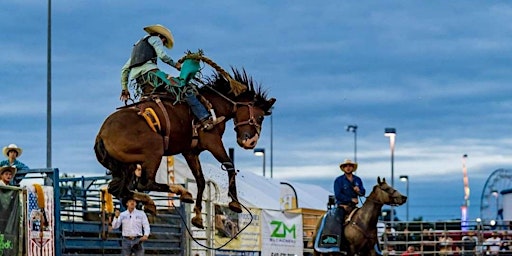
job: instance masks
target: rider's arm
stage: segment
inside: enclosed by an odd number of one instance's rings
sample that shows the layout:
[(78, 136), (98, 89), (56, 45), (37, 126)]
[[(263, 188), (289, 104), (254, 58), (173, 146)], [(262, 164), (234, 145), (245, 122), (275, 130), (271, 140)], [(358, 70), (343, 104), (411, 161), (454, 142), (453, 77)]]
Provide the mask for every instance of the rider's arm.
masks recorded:
[(344, 189), (343, 178), (340, 178), (341, 176), (337, 178), (334, 183), (334, 190), (336, 202), (336, 204), (339, 204), (343, 202), (348, 202), (352, 199), (350, 197), (346, 195)]
[(128, 85), (130, 69), (129, 67), (131, 62), (131, 58), (129, 58), (122, 68), (121, 71), (121, 82), (122, 90), (128, 90)]
[(358, 177), (357, 176), (359, 191), (359, 196), (364, 196), (366, 192), (366, 191), (363, 184), (362, 180)]
[(176, 67), (176, 64), (172, 59), (166, 52), (162, 42), (160, 38), (157, 36), (151, 36), (148, 40), (148, 41), (153, 47), (154, 48), (158, 58), (162, 60), (165, 63), (173, 67)]

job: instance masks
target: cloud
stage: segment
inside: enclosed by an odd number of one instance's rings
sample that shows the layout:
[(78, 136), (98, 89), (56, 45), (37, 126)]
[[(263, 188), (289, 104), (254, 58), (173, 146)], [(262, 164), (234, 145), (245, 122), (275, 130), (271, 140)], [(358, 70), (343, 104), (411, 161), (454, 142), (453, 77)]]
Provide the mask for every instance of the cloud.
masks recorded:
[[(275, 178), (327, 181), (340, 174), (337, 164), (344, 159), (353, 157), (354, 134), (345, 132), (346, 124), (357, 124), (357, 157), (360, 164), (358, 174), (372, 182), (376, 176), (390, 176), (390, 160), (389, 139), (383, 136), (384, 127), (397, 127), (395, 177), (406, 172), (412, 179), (433, 182), (447, 178), (461, 181), (461, 155), (468, 154), (468, 169), (472, 179), (485, 180), (491, 170), (510, 167), (511, 142), (509, 134), (512, 107), (508, 68), (511, 56), (511, 4), (476, 1), (470, 5), (435, 1), (415, 2), (372, 3), (325, 1), (320, 4), (304, 1), (212, 2), (190, 1), (172, 5), (164, 1), (156, 1), (149, 5), (139, 6), (137, 1), (129, 0), (122, 5), (107, 1), (92, 4), (88, 1), (56, 2), (52, 4), (52, 131), (53, 164), (64, 172), (103, 174), (105, 169), (96, 162), (92, 145), (102, 121), (120, 105), (120, 68), (129, 56), (133, 44), (146, 33), (141, 28), (150, 24), (160, 23), (169, 26), (175, 38), (175, 48), (169, 51), (174, 60), (180, 58), (186, 50), (204, 49), (207, 56), (226, 69), (231, 66), (243, 68), (277, 100), (272, 118), (266, 118), (258, 147), (273, 148), (272, 168)], [(0, 41), (0, 67), (1, 101), (10, 103), (0, 109), (0, 113), (8, 122), (0, 125), (0, 144), (16, 143), (25, 149), (22, 160), (31, 167), (46, 166), (46, 58), (47, 6), (44, 1), (5, 1), (0, 4), (0, 28), (5, 34)], [(231, 122), (223, 139), (225, 146), (235, 148), (237, 168), (261, 174), (262, 162), (249, 151), (238, 149)], [(202, 162), (218, 164), (211, 154), (203, 153)], [(273, 123), (272, 146), (270, 140), (270, 119)], [(176, 74), (170, 67), (162, 65), (164, 71)], [(267, 171), (270, 165), (270, 155), (267, 155)]]

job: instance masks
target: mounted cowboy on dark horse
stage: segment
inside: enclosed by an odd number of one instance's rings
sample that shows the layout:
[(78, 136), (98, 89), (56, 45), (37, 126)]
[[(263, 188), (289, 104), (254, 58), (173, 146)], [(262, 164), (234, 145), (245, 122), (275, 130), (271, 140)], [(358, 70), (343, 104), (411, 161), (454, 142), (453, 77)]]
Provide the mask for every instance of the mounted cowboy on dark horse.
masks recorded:
[(314, 248), (314, 255), (346, 255), (373, 256), (377, 255), (376, 247), (378, 246), (377, 229), (378, 215), (379, 217), (383, 205), (401, 205), (405, 203), (408, 198), (387, 184), (385, 180), (378, 177), (377, 182), (361, 208), (353, 207), (344, 218), (340, 220), (337, 213), (338, 208), (334, 201), (334, 198), (330, 199), (328, 212), (318, 222), (315, 234), (313, 238)]
[[(129, 190), (128, 186), (133, 178), (133, 172), (137, 164), (142, 165), (143, 173), (137, 191), (158, 191), (175, 193), (180, 196), (181, 202), (192, 203), (195, 198), (181, 185), (156, 183), (155, 178), (162, 156), (182, 154), (195, 177), (197, 188), (197, 192), (192, 223), (195, 227), (204, 228), (201, 214), (202, 206), (202, 197), (205, 187), (205, 180), (199, 160), (199, 154), (204, 151), (209, 151), (228, 173), (229, 184), (228, 193), (232, 200), (228, 205), (231, 210), (239, 213), (243, 210), (238, 200), (235, 180), (236, 170), (224, 147), (222, 139), (225, 129), (225, 121), (233, 119), (238, 144), (245, 149), (253, 149), (258, 142), (264, 117), (271, 114), (270, 109), (275, 102), (274, 98), (267, 99), (266, 93), (243, 71), (233, 70), (232, 76), (200, 53), (189, 53), (177, 62), (182, 71), (179, 78), (170, 78), (168, 83), (154, 86), (149, 75), (145, 81), (152, 86), (138, 87), (140, 94), (140, 102), (121, 108), (106, 118), (97, 135), (94, 148), (98, 161), (112, 173), (113, 178), (109, 185), (108, 191), (118, 198), (132, 196), (145, 203), (145, 210), (155, 213), (156, 209), (153, 201), (145, 194)], [(198, 99), (213, 113), (212, 117), (221, 116), (226, 118), (211, 126), (199, 120), (184, 99), (191, 83), (198, 83), (204, 85), (200, 88), (193, 87), (198, 93)], [(195, 75), (199, 72), (201, 62), (210, 65), (217, 73), (206, 79), (196, 79)], [(156, 75), (160, 79), (167, 78)]]

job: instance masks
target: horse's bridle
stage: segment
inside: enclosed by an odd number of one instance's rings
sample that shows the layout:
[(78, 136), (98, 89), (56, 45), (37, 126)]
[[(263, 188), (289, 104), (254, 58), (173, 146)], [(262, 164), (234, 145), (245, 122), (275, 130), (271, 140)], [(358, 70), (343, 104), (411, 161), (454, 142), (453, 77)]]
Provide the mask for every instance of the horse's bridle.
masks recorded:
[[(389, 195), (390, 195), (390, 198), (393, 199), (397, 198), (399, 197), (394, 197), (393, 194), (398, 191), (397, 190), (391, 187), (388, 187), (393, 190), (390, 192), (389, 192), (385, 190), (380, 186), (378, 186), (376, 187), (383, 191)], [(377, 203), (383, 204), (385, 203), (381, 202), (369, 197), (366, 197), (367, 200), (370, 200)], [(388, 205), (392, 206), (396, 206), (400, 205), (398, 203), (394, 204), (393, 203), (389, 203)]]
[(236, 121), (237, 120), (233, 119), (234, 123), (234, 130), (237, 131), (238, 126), (248, 125), (255, 126), (256, 130), (256, 133), (259, 135), (261, 131), (261, 125), (259, 124), (254, 116), (254, 106), (255, 100), (251, 101), (253, 102), (233, 102), (234, 104), (233, 113), (236, 113), (237, 110), (239, 105), (248, 107), (249, 113), (249, 119), (245, 121), (236, 122)]
[(255, 126), (256, 130), (256, 133), (259, 135), (261, 131), (261, 125), (259, 124), (254, 116), (254, 104), (256, 101), (256, 99), (251, 100), (253, 101), (247, 102), (236, 102), (230, 99), (229, 98), (212, 87), (203, 83), (204, 87), (205, 86), (229, 102), (233, 104), (233, 109), (232, 113), (235, 114), (238, 108), (238, 106), (244, 106), (248, 107), (249, 111), (249, 119), (245, 121), (236, 122), (234, 117), (234, 120), (233, 118), (234, 124), (234, 130), (237, 131), (238, 126), (248, 125)]

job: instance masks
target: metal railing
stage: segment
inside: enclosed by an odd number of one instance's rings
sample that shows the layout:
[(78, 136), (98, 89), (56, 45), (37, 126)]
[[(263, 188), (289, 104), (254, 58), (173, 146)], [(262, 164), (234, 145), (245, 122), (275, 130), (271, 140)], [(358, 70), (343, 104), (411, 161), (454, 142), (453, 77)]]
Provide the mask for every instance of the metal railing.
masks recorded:
[(384, 231), (380, 231), (379, 239), (381, 250), (384, 255), (400, 255), (409, 250), (409, 255), (512, 255), (512, 232), (507, 222), (502, 225), (483, 225), (482, 222), (470, 222), (465, 226), (461, 226), (460, 221), (440, 221), (436, 222), (394, 222), (393, 227), (387, 222)]

